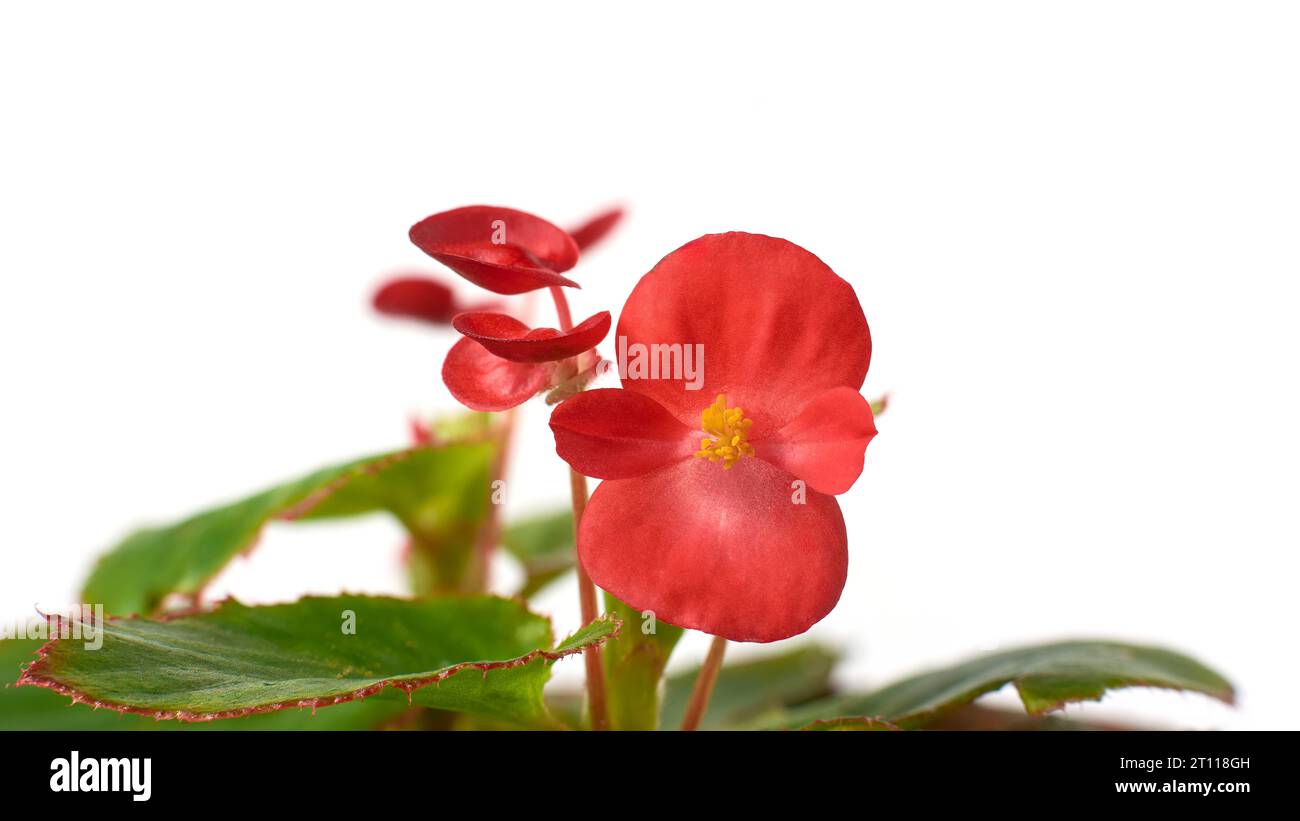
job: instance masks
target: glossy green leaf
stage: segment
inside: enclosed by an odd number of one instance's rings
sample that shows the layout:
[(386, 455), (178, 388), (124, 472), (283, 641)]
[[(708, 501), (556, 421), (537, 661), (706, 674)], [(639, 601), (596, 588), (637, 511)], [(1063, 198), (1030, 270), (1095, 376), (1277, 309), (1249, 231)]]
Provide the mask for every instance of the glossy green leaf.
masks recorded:
[(523, 566), (526, 578), (519, 595), (528, 599), (541, 589), (573, 568), (576, 560), (572, 513), (569, 507), (558, 510), (528, 517), (506, 526), (502, 534), (502, 547)]
[(86, 649), (83, 642), (63, 640), (46, 645), (45, 656), (23, 673), (20, 683), (48, 687), (85, 703), (168, 719), (196, 721), (293, 708), (321, 708), (365, 698), (398, 698), (401, 702), (481, 716), (523, 726), (551, 725), (541, 694), (553, 660), (601, 644), (617, 631), (616, 621), (596, 620), (556, 647), (547, 618), (531, 613), (519, 601), (483, 596), (464, 596), (417, 600), (354, 596), (303, 599), (293, 604), (252, 607), (229, 601), (213, 611), (164, 619), (110, 619), (104, 627), (103, 646), (97, 650)]
[(814, 721), (853, 717), (875, 717), (908, 729), (923, 726), (948, 709), (970, 702), (1009, 683), (1014, 684), (1028, 713), (1038, 714), (1057, 709), (1070, 702), (1100, 699), (1107, 690), (1134, 686), (1157, 687), (1199, 692), (1232, 703), (1232, 685), (1216, 672), (1188, 657), (1165, 649), (1103, 641), (1072, 641), (1025, 647), (975, 658), (959, 665), (907, 678), (870, 694), (838, 696), (793, 709), (769, 722), (768, 726), (801, 727)]
[(604, 597), (606, 613), (614, 615), (624, 624), (619, 635), (607, 644), (602, 654), (606, 678), (610, 725), (613, 730), (653, 730), (658, 728), (663, 672), (673, 649), (684, 632), (682, 628), (648, 618), (606, 592)]
[(17, 639), (0, 640), (0, 696), (0, 730), (105, 730), (130, 729), (149, 722), (136, 716), (130, 716), (120, 722), (118, 714), (102, 711), (93, 711), (87, 707), (70, 708), (68, 700), (48, 691), (14, 686), (23, 666), (35, 661), (37, 652), (44, 642), (39, 640)]
[(203, 512), (172, 525), (138, 531), (100, 558), (84, 588), (83, 601), (103, 604), (109, 613), (153, 613), (169, 594), (195, 595), (234, 557), (253, 546), (267, 521), (324, 519), (385, 510), (400, 519), (419, 548), (441, 555), (464, 556), (453, 563), (460, 568), (467, 563), (468, 548), (489, 504), (492, 444), (467, 442), (397, 451), (323, 469), (239, 501)]
[[(829, 692), (831, 671), (839, 655), (821, 645), (804, 645), (791, 650), (739, 663), (724, 662), (706, 712), (700, 724), (701, 729), (717, 729), (736, 726), (792, 705), (823, 696)], [(695, 668), (669, 677), (664, 698), (662, 726), (668, 730), (680, 727), (699, 669)]]
[(192, 730), (360, 730), (377, 728), (392, 723), (412, 709), (404, 702), (386, 699), (348, 702), (326, 710), (294, 709), (201, 723), (162, 722), (151, 717), (102, 709), (72, 702), (66, 697), (49, 689), (38, 687), (19, 687), (14, 684), (24, 666), (35, 661), (43, 641), (19, 639), (0, 641), (0, 730)]

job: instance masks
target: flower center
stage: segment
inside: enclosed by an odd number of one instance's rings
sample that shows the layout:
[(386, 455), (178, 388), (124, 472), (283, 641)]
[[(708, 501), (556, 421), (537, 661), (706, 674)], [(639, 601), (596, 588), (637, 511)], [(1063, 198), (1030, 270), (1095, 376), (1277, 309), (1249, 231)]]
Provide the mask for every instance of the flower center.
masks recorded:
[(754, 455), (754, 447), (747, 442), (748, 432), (753, 423), (753, 419), (745, 418), (743, 408), (728, 406), (726, 394), (719, 394), (714, 403), (701, 412), (701, 429), (710, 436), (701, 439), (700, 448), (693, 456), (715, 462), (721, 461), (724, 470), (732, 468), (742, 457)]

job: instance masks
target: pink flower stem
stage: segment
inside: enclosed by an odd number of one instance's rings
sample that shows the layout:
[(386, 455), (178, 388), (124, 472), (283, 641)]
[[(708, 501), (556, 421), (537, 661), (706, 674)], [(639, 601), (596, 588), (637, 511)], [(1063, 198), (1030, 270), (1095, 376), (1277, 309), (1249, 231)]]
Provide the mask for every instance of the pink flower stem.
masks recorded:
[(692, 731), (697, 729), (706, 711), (721, 668), (726, 646), (726, 639), (715, 636), (694, 685), (681, 727), (685, 731)]
[[(589, 648), (584, 655), (591, 730), (607, 730), (609, 726), (605, 680), (600, 646)], [(588, 624), (597, 619), (599, 615), (595, 586), (583, 567), (580, 560), (575, 560), (582, 622)], [(580, 522), (588, 500), (587, 480), (585, 476), (570, 468), (570, 483), (574, 525), (575, 543)], [(561, 287), (551, 287), (550, 291), (555, 304), (560, 330), (565, 331), (572, 329), (572, 318), (567, 299)]]
[(569, 331), (573, 326), (571, 312), (565, 295), (562, 287), (553, 286), (549, 289), (555, 304), (559, 324), (561, 331)]

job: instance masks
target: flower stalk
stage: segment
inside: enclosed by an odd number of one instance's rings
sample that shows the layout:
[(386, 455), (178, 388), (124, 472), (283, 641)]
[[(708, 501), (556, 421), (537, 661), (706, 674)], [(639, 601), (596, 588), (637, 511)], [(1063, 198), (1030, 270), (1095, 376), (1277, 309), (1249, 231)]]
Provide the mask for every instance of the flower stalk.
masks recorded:
[[(586, 682), (591, 728), (595, 730), (607, 730), (609, 726), (607, 699), (601, 648), (596, 645), (583, 654), (586, 671)], [(596, 620), (599, 615), (595, 586), (579, 560), (575, 564), (577, 576), (582, 621), (586, 625)], [(574, 517), (575, 538), (587, 500), (587, 488), (586, 477), (570, 468), (570, 480)]]
[[(594, 647), (584, 655), (589, 714), (591, 729), (601, 731), (609, 729), (608, 709), (602, 655), (599, 647)], [(599, 613), (595, 586), (579, 560), (575, 562), (582, 622), (587, 625), (599, 617)], [(581, 520), (588, 501), (587, 481), (585, 476), (570, 468), (570, 481), (575, 545)], [(560, 287), (550, 287), (550, 291), (555, 304), (560, 331), (568, 331), (573, 327), (571, 312), (565, 295)]]
[(708, 652), (692, 691), (681, 727), (685, 731), (697, 730), (706, 711), (722, 666), (727, 640), (719, 636), (714, 636)]

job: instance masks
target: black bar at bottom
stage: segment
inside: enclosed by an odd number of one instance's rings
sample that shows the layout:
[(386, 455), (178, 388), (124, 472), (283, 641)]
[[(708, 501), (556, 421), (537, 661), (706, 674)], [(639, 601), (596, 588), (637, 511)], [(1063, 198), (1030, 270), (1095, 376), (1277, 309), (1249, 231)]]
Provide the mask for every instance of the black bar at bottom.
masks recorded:
[[(1237, 732), (695, 733), (594, 734), (562, 733), (0, 732), (3, 755), (0, 796), (6, 807), (25, 806), (53, 811), (110, 804), (129, 812), (158, 807), (241, 811), (274, 798), (276, 807), (338, 808), (340, 800), (398, 802), (431, 809), (502, 807), (513, 798), (571, 808), (579, 796), (626, 802), (626, 806), (692, 807), (771, 801), (774, 796), (800, 801), (900, 799), (912, 803), (970, 800), (989, 807), (1043, 806), (1153, 806), (1194, 801), (1219, 810), (1261, 798), (1286, 799), (1294, 782), (1296, 733)], [(144, 759), (148, 759), (148, 800), (142, 798)]]

